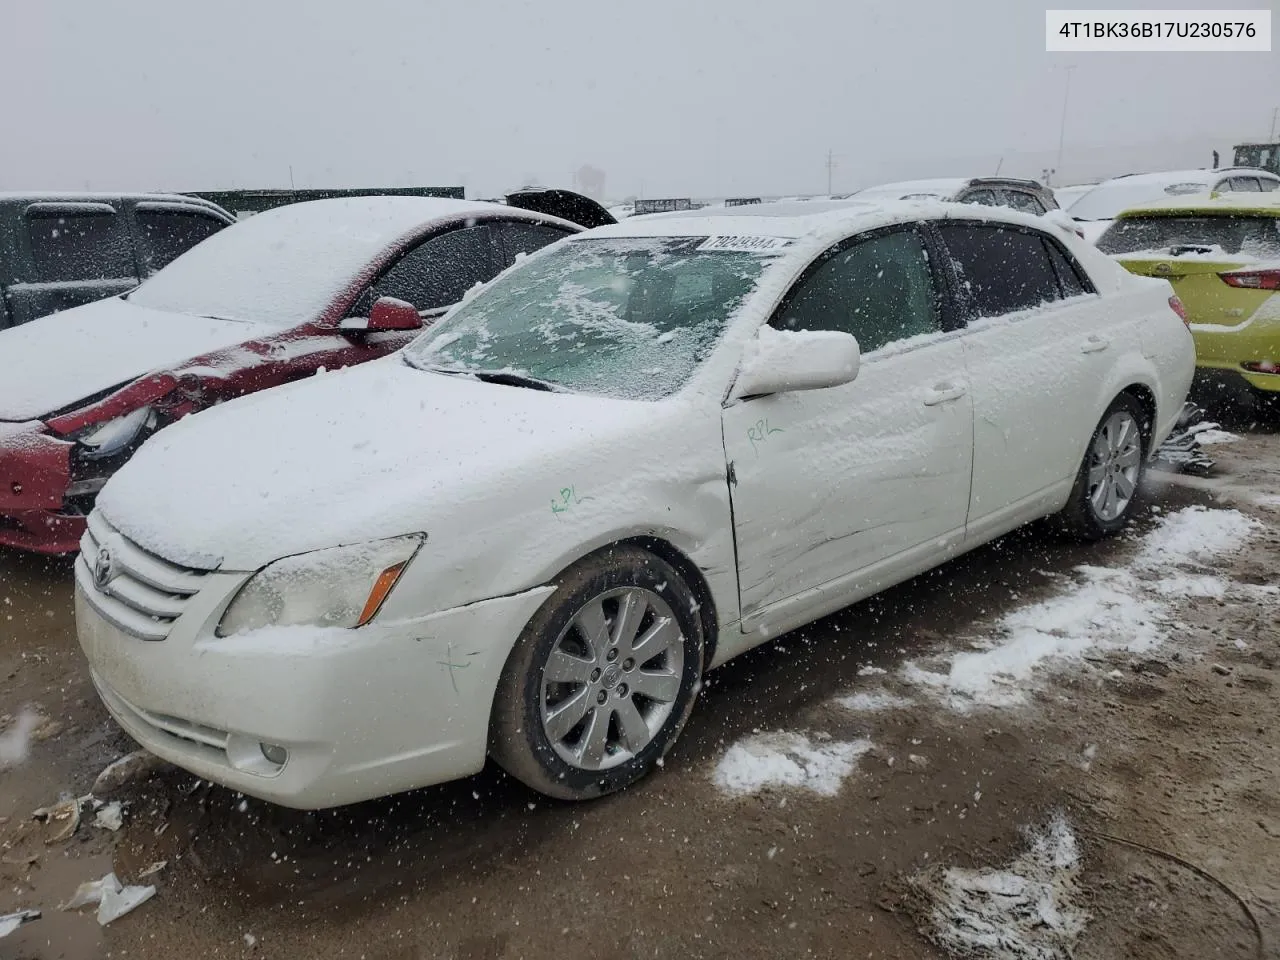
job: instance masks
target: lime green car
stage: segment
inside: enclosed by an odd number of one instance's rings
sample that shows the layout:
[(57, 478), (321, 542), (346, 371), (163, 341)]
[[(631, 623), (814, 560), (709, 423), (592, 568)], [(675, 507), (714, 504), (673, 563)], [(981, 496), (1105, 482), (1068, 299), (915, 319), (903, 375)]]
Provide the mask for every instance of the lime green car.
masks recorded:
[(1135, 274), (1168, 279), (1181, 302), (1196, 344), (1198, 379), (1203, 386), (1236, 395), (1262, 392), (1280, 401), (1280, 192), (1274, 193), (1188, 196), (1123, 211), (1099, 238), (1096, 245)]

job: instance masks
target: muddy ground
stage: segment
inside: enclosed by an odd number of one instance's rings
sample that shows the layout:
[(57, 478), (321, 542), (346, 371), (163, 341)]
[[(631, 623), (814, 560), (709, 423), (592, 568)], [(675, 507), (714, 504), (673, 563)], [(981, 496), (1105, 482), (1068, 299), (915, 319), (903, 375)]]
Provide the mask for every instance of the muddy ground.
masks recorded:
[[(1090, 653), (1090, 661), (1040, 678), (1027, 706), (957, 713), (942, 706), (860, 715), (833, 707), (832, 698), (882, 684), (868, 664), (889, 670), (987, 630), (999, 616), (1061, 588), (1056, 574), (1084, 563), (1123, 567), (1144, 524), (1187, 504), (1235, 507), (1266, 524), (1216, 572), (1241, 584), (1271, 585), (1280, 566), (1280, 433), (1243, 425), (1239, 442), (1214, 447), (1221, 462), (1216, 476), (1154, 483), (1135, 534), (1093, 548), (1065, 544), (1036, 526), (752, 653), (715, 672), (681, 740), (654, 777), (619, 796), (577, 807), (541, 799), (493, 769), (466, 781), (318, 815), (288, 811), (239, 797), (172, 769), (126, 790), (126, 825), (116, 834), (85, 823), (70, 841), (48, 845), (30, 812), (65, 795), (85, 794), (101, 766), (132, 748), (95, 700), (73, 635), (70, 564), (0, 554), (0, 714), (10, 719), (32, 703), (46, 716), (27, 763), (0, 776), (0, 914), (22, 907), (43, 908), (45, 917), (0, 941), (0, 958), (348, 957), (387, 960), (430, 958), (932, 958), (944, 955), (924, 937), (902, 878), (939, 862), (974, 867), (1004, 863), (1023, 845), (1022, 831), (1060, 810), (1074, 826), (1082, 846), (1081, 894), (1091, 917), (1075, 951), (1078, 958), (1253, 958), (1259, 956), (1257, 921), (1270, 958), (1280, 953), (1280, 603), (1265, 593), (1176, 603), (1176, 641), (1146, 655)], [(719, 791), (710, 776), (729, 745), (759, 730), (815, 730), (841, 741), (870, 736), (874, 744), (834, 796), (775, 788), (737, 798)], [(126, 883), (161, 859), (155, 898), (104, 930), (92, 916), (57, 910), (79, 883), (114, 869)]]

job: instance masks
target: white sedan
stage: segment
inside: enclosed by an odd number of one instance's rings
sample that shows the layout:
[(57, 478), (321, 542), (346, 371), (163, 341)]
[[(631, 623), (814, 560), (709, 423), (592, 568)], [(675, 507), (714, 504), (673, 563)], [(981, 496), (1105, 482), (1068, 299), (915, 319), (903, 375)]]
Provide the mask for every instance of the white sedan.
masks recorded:
[(801, 205), (632, 221), (556, 242), (487, 284), (404, 350), (385, 359), (231, 402), (182, 421), (149, 441), (102, 491), (76, 566), (78, 631), (96, 686), (111, 713), (143, 746), (197, 775), (291, 807), (329, 807), (476, 773), (490, 756), (525, 784), (554, 797), (587, 798), (620, 789), (646, 774), (672, 745), (690, 713), (705, 670), (1037, 518), (1055, 514), (1074, 534), (1094, 540), (1122, 528), (1133, 509), (1145, 460), (1175, 423), (1194, 370), (1193, 344), (1166, 283), (1132, 276), (1101, 254), (1030, 215), (966, 205), (889, 202), (805, 214)]

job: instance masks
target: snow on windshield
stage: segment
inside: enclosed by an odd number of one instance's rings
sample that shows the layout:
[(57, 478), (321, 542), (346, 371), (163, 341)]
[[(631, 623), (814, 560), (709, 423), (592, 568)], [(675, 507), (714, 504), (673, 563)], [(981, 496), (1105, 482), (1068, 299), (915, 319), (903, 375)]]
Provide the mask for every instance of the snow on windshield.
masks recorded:
[(1209, 192), (1209, 181), (1181, 181), (1174, 183), (1163, 181), (1128, 182), (1121, 180), (1099, 185), (1083, 195), (1071, 205), (1070, 212), (1072, 217), (1079, 220), (1107, 220), (1115, 218), (1121, 211), (1140, 205), (1162, 201), (1169, 197)]
[(131, 302), (150, 308), (193, 315), (265, 323), (282, 329), (316, 319), (340, 292), (390, 244), (420, 224), (453, 211), (452, 207), (474, 211), (474, 205), (424, 198), (372, 197), (315, 201), (292, 204), (249, 217), (209, 237), (159, 271), (127, 297)]
[(623, 399), (649, 400), (664, 397), (682, 386), (714, 347), (736, 310), (754, 288), (764, 269), (780, 255), (777, 250), (705, 249), (707, 237), (591, 239), (571, 242), (533, 259), (480, 292), (408, 348), (407, 358), (414, 366), (459, 371), (521, 373), (574, 391)]
[(1140, 252), (1164, 252), (1174, 247), (1203, 247), (1208, 254), (1242, 255), (1270, 259), (1280, 257), (1280, 218), (1232, 215), (1197, 215), (1183, 216), (1139, 216), (1119, 218), (1097, 241), (1098, 250), (1108, 254), (1122, 254)]

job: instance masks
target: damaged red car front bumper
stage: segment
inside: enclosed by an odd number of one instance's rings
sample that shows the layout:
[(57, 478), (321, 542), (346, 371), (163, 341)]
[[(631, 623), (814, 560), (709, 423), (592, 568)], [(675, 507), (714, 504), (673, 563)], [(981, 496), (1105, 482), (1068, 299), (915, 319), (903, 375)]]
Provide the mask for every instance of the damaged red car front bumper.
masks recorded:
[(47, 554), (74, 553), (85, 528), (85, 517), (65, 512), (65, 500), (71, 481), (71, 442), (50, 435), (42, 422), (35, 421), (27, 423), (0, 423), (0, 545)]

